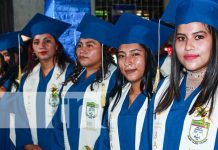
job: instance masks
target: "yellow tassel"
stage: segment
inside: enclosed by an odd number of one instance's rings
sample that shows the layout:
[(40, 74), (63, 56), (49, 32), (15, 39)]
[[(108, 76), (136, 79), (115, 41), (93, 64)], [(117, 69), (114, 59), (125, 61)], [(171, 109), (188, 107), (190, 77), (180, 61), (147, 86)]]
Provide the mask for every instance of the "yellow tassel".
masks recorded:
[(101, 102), (102, 107), (105, 107), (106, 103), (105, 89), (105, 86), (103, 82), (102, 85), (102, 89)]
[(87, 144), (86, 147), (85, 145), (83, 149), (86, 150), (92, 150)]
[(17, 79), (18, 83), (20, 83), (22, 74), (21, 70), (21, 66), (19, 64), (19, 66), (18, 70), (19, 68), (18, 73), (18, 78)]
[(152, 92), (154, 93), (156, 91), (158, 84), (160, 80), (160, 70), (158, 66), (157, 69), (156, 74), (153, 86), (153, 88)]

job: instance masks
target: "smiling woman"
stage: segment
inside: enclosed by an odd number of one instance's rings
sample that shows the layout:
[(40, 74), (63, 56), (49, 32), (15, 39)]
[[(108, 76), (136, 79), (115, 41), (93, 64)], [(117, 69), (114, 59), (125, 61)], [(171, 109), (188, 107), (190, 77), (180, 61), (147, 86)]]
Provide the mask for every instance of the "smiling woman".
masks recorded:
[(217, 98), (218, 76), (218, 49), (217, 45), (218, 37), (218, 25), (216, 20), (218, 17), (216, 10), (218, 9), (218, 5), (217, 1), (211, 0), (198, 0), (198, 2), (191, 0), (186, 1), (180, 0), (175, 1), (171, 0), (163, 15), (162, 20), (175, 24), (176, 28), (174, 39), (174, 50), (172, 51), (171, 72), (170, 76), (161, 82), (155, 96), (148, 109), (148, 115), (145, 117), (149, 124), (145, 124), (143, 130), (143, 138), (140, 149), (151, 149), (155, 150), (160, 149), (166, 150), (185, 149), (196, 149), (200, 150), (209, 149), (218, 149), (218, 129), (217, 119), (218, 111)]
[[(96, 145), (96, 149), (102, 150), (113, 149), (138, 150), (141, 137), (141, 133), (142, 127), (146, 112), (147, 107), (150, 100), (152, 96), (153, 83), (156, 72), (156, 62), (153, 54), (157, 51), (157, 37), (155, 36), (157, 32), (157, 28), (158, 24), (154, 22), (144, 19), (132, 14), (124, 13), (119, 19), (116, 23), (112, 31), (114, 40), (110, 40), (114, 47), (118, 48), (117, 54), (118, 58), (118, 62), (117, 81), (110, 95), (111, 101), (107, 114), (104, 119), (103, 126), (100, 137)], [(165, 37), (161, 40), (161, 45), (165, 42), (166, 38), (172, 33), (172, 29), (165, 26), (161, 25), (162, 32)]]
[(66, 54), (62, 45), (58, 40), (59, 36), (71, 25), (69, 24), (40, 14), (36, 14), (28, 23), (21, 32), (21, 34), (31, 37), (31, 41), (29, 43), (28, 52), (29, 54), (27, 66), (24, 71), (19, 90), (22, 94), (24, 107), (29, 125), (29, 129), (17, 129), (16, 136), (17, 141), (16, 146), (19, 148), (23, 148), (26, 144), (26, 149), (30, 149), (36, 147), (35, 145), (37, 145), (43, 149), (54, 149), (53, 146), (57, 149), (58, 148), (57, 143), (50, 144), (55, 141), (44, 140), (49, 136), (45, 133), (49, 131), (48, 127), (56, 111), (59, 104), (59, 99), (57, 96), (65, 79), (70, 76), (74, 69), (74, 65), (71, 60)]

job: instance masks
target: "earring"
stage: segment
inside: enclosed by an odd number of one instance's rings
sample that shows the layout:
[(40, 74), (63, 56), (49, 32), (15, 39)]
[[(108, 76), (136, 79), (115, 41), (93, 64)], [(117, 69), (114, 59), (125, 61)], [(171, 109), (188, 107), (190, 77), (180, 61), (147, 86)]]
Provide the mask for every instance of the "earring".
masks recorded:
[(39, 59), (38, 58), (34, 52), (32, 52), (32, 57), (35, 61)]

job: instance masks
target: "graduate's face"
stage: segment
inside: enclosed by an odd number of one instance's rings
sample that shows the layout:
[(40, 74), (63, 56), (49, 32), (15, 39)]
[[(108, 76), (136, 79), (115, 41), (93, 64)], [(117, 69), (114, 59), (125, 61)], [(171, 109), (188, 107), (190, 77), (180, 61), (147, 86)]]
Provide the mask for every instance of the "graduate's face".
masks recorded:
[(58, 47), (56, 42), (53, 36), (49, 34), (39, 34), (35, 36), (32, 43), (33, 50), (36, 55), (40, 61), (47, 61), (51, 60), (53, 61), (56, 54), (57, 48)]
[(7, 50), (4, 50), (0, 52), (3, 56), (4, 58), (4, 60), (8, 65), (10, 61), (10, 56)]
[(177, 29), (176, 36), (176, 41), (175, 45), (176, 49), (176, 53), (178, 58), (181, 63), (187, 70), (192, 71), (197, 71), (207, 66), (211, 55), (212, 47), (212, 36), (208, 29), (206, 25), (198, 22), (192, 22), (192, 23), (180, 25)]
[(136, 82), (140, 82), (143, 76), (145, 69), (146, 64), (145, 59), (146, 57), (147, 59), (147, 54), (145, 50), (141, 45), (135, 43), (133, 44), (124, 44), (120, 45), (118, 52), (118, 63), (120, 70), (127, 80), (132, 83)]
[(88, 39), (81, 38), (78, 44), (76, 52), (77, 57), (81, 65), (87, 69), (95, 69), (96, 71), (100, 68), (101, 64), (101, 60), (102, 56), (101, 55), (102, 51), (101, 48), (101, 44), (97, 41), (96, 40), (87, 38)]

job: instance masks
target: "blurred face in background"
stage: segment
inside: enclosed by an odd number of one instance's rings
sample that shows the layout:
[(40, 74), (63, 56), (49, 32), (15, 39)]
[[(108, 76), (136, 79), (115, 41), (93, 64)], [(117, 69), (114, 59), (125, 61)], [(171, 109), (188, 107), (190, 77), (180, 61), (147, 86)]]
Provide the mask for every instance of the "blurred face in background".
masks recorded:
[(4, 50), (0, 52), (4, 58), (4, 60), (8, 65), (10, 62), (10, 56), (7, 50)]

